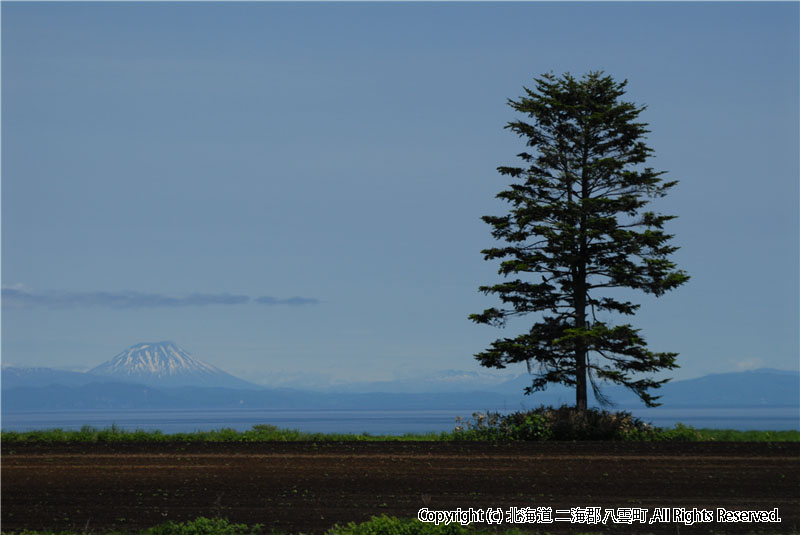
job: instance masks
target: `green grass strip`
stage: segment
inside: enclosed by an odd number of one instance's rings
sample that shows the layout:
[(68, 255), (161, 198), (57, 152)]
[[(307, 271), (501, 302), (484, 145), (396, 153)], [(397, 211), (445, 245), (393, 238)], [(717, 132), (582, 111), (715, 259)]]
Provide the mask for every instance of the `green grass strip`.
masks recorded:
[[(102, 430), (87, 425), (78, 430), (52, 429), (22, 432), (4, 431), (0, 434), (0, 439), (5, 444), (26, 443), (150, 442), (257, 442), (272, 441), (295, 442), (336, 442), (353, 441), (376, 442), (421, 441), (435, 442), (485, 440), (481, 434), (468, 431), (419, 434), (389, 435), (311, 433), (288, 429), (281, 429), (271, 425), (256, 425), (251, 430), (242, 431), (226, 428), (216, 430), (166, 434), (160, 431), (128, 431), (113, 425)], [(666, 441), (773, 442), (800, 442), (800, 431), (795, 430), (781, 431), (751, 431), (698, 429), (678, 424), (673, 428), (657, 429), (651, 435), (640, 437), (631, 437), (631, 440)]]
[[(524, 531), (517, 529), (503, 529), (495, 531), (475, 527), (474, 525), (462, 526), (458, 524), (438, 525), (423, 523), (415, 519), (400, 519), (383, 515), (359, 524), (351, 522), (345, 525), (336, 525), (327, 531), (325, 535), (518, 535), (531, 534), (546, 535), (551, 532), (541, 531)], [(250, 526), (230, 522), (226, 519), (201, 517), (191, 521), (179, 523), (170, 522), (136, 532), (105, 531), (101, 532), (91, 531), (91, 535), (269, 535), (290, 535), (283, 532), (265, 532), (260, 524)], [(7, 535), (74, 535), (82, 532), (26, 531), (16, 532), (1, 531)], [(599, 532), (581, 532), (575, 535), (597, 535)], [(796, 530), (784, 532), (784, 535), (799, 535)], [(752, 534), (759, 533), (753, 530)], [(646, 531), (643, 535), (649, 535)]]

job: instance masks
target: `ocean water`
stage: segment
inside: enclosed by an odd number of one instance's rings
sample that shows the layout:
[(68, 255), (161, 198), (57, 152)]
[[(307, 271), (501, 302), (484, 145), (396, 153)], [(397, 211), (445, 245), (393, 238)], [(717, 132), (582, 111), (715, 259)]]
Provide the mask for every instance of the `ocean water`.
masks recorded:
[[(129, 430), (160, 430), (165, 433), (186, 432), (227, 428), (246, 430), (257, 424), (267, 424), (309, 432), (391, 434), (438, 432), (454, 430), (456, 416), (469, 417), (475, 410), (470, 409), (458, 410), (297, 410), (228, 409), (224, 410), (112, 410), (58, 411), (1, 411), (0, 427), (5, 431), (21, 431), (54, 428), (73, 430), (88, 425), (102, 429), (112, 425)], [(698, 428), (736, 429), (741, 430), (800, 430), (800, 408), (760, 408), (726, 409), (722, 408), (634, 409), (630, 411), (636, 416), (659, 427), (672, 427), (678, 422)]]

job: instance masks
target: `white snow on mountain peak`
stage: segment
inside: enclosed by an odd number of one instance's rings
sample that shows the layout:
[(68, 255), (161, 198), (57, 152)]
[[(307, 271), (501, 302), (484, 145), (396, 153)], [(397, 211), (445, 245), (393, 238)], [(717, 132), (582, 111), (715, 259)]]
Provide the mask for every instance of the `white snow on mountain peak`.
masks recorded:
[(225, 373), (213, 366), (195, 358), (172, 342), (166, 341), (154, 343), (143, 343), (137, 344), (121, 352), (108, 361), (89, 371), (94, 374), (135, 376), (157, 378), (169, 377), (192, 374), (214, 374)]

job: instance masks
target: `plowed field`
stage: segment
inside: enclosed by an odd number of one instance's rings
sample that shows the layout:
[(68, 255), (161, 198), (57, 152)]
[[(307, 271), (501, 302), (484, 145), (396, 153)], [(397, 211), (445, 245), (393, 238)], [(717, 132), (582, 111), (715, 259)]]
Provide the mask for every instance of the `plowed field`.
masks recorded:
[[(682, 533), (718, 532), (800, 533), (800, 443), (511, 443), (373, 443), (203, 443), (2, 445), (2, 530), (40, 529), (71, 530), (98, 533), (107, 528), (132, 530), (172, 520), (179, 521), (214, 515), (290, 533), (322, 533), (336, 523), (367, 520), (374, 515), (416, 517), (420, 507), (435, 510), (542, 507), (551, 509), (554, 522), (545, 526), (534, 524), (501, 525), (548, 532)], [(690, 526), (672, 521), (640, 524), (613, 523), (614, 516), (631, 508), (647, 509), (648, 520), (657, 508), (682, 508), (779, 511), (781, 523), (698, 523)], [(610, 509), (615, 514), (603, 523), (578, 524), (567, 510), (575, 508), (600, 507), (601, 515)]]

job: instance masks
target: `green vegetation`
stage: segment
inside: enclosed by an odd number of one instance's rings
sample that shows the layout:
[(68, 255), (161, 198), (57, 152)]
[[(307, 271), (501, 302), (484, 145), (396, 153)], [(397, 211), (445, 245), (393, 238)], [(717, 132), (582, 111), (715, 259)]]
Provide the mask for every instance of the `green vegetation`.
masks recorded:
[[(458, 524), (442, 525), (427, 524), (414, 519), (400, 519), (393, 517), (381, 516), (362, 523), (349, 523), (345, 525), (336, 525), (328, 531), (326, 535), (520, 535), (524, 532), (515, 529), (505, 530), (500, 532), (488, 531), (470, 526), (462, 526)], [(259, 524), (252, 526), (233, 523), (226, 519), (201, 517), (194, 520), (180, 523), (170, 522), (137, 532), (138, 535), (254, 535), (271, 533), (263, 530), (263, 526)], [(19, 532), (1, 532), (8, 535), (55, 535), (59, 532), (47, 531), (26, 531)], [(96, 535), (132, 535), (132, 532), (104, 532)]]
[(770, 431), (750, 430), (746, 431), (721, 429), (696, 429), (678, 424), (674, 429), (664, 430), (663, 432), (667, 439), (673, 435), (677, 435), (690, 432), (698, 435), (697, 440), (727, 442), (800, 442), (800, 430), (794, 430)]
[[(373, 517), (370, 521), (358, 524), (351, 522), (344, 526), (337, 525), (327, 532), (327, 535), (477, 535), (495, 533), (490, 531), (483, 530), (470, 526), (461, 526), (460, 524), (438, 525), (427, 523), (423, 523), (415, 519), (399, 519), (395, 517), (379, 516), (381, 517)], [(513, 535), (519, 534), (523, 532), (516, 530), (502, 530), (501, 535)]]
[(79, 430), (50, 429), (37, 431), (17, 432), (3, 431), (0, 435), (2, 441), (10, 443), (17, 442), (260, 442), (269, 441), (292, 442), (304, 441), (313, 442), (374, 441), (441, 441), (453, 439), (452, 433), (407, 434), (401, 435), (341, 434), (312, 433), (304, 432), (294, 429), (281, 429), (272, 425), (254, 425), (251, 430), (242, 431), (226, 428), (216, 430), (166, 434), (160, 431), (128, 431), (113, 425), (109, 428), (99, 429), (89, 426), (84, 426)]
[(624, 411), (615, 412), (593, 409), (581, 411), (569, 406), (563, 406), (559, 408), (545, 407), (503, 415), (496, 413), (475, 413), (468, 419), (459, 418), (454, 433), (455, 440), (534, 441), (614, 440), (631, 441), (717, 441), (800, 442), (800, 430), (778, 431), (751, 431), (698, 429), (678, 423), (674, 428), (661, 428), (650, 425)]
[(167, 434), (157, 431), (127, 431), (114, 425), (102, 430), (87, 425), (76, 431), (59, 429), (18, 432), (5, 431), (0, 434), (0, 440), (6, 444), (39, 442), (43, 443), (142, 442), (186, 443), (197, 442), (328, 442), (367, 441), (374, 442), (407, 441), (441, 442), (450, 441), (569, 441), (580, 440), (651, 441), (703, 441), (800, 442), (800, 430), (772, 431), (749, 431), (706, 429), (698, 429), (678, 423), (674, 428), (657, 428), (624, 411), (616, 412), (594, 409), (580, 411), (568, 405), (558, 408), (544, 407), (502, 415), (498, 413), (474, 413), (471, 418), (457, 418), (454, 431), (437, 433), (392, 435), (310, 433), (268, 425), (256, 425), (250, 430), (242, 431), (226, 428), (217, 430)]
[(259, 524), (249, 527), (244, 524), (231, 523), (227, 519), (198, 517), (196, 520), (180, 523), (168, 522), (144, 531), (142, 535), (254, 535), (262, 533), (262, 526)]
[[(458, 524), (442, 525), (426, 524), (414, 519), (399, 519), (395, 517), (380, 516), (359, 524), (351, 522), (346, 525), (335, 525), (325, 535), (520, 535), (533, 532), (508, 529), (500, 531), (491, 531), (470, 525), (462, 526)], [(194, 520), (180, 523), (170, 522), (138, 532), (90, 532), (96, 535), (250, 535), (268, 534), (279, 535), (275, 532), (266, 532), (260, 524), (250, 526), (230, 522), (226, 519), (201, 517)], [(9, 535), (59, 535), (68, 533), (74, 535), (76, 532), (32, 531), (27, 530), (20, 532), (0, 532)], [(795, 530), (786, 533), (793, 535), (799, 533)], [(535, 532), (543, 534), (548, 532)]]
[(592, 409), (580, 411), (572, 407), (563, 406), (557, 409), (550, 407), (542, 407), (533, 410), (502, 415), (498, 413), (474, 413), (472, 419), (459, 421), (455, 431), (456, 435), (466, 439), (477, 440), (517, 440), (532, 441), (555, 440), (652, 440), (658, 435), (659, 430), (626, 412), (618, 412), (614, 413)]

